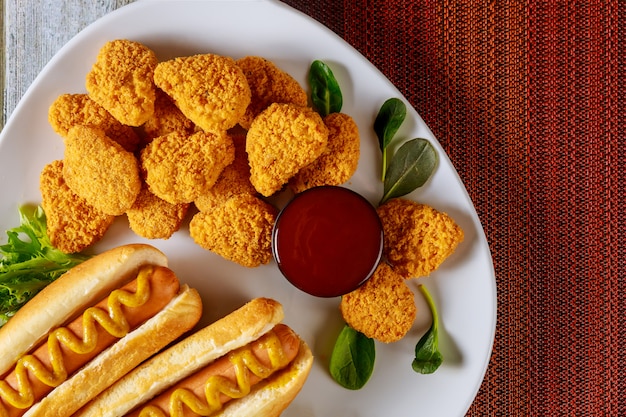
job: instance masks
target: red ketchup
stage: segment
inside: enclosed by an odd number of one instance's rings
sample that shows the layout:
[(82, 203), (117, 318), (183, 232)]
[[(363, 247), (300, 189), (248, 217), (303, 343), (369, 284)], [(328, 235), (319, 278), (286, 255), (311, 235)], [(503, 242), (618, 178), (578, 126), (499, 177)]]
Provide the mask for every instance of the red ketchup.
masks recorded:
[(376, 268), (381, 258), (383, 243), (382, 225), (375, 209), (364, 197), (346, 188), (333, 186), (323, 186), (309, 189), (295, 196), (283, 209), (277, 218), (273, 231), (272, 242), (273, 254), (283, 275), (295, 286), (306, 293), (320, 297), (331, 297), (340, 296), (356, 289), (370, 277)]

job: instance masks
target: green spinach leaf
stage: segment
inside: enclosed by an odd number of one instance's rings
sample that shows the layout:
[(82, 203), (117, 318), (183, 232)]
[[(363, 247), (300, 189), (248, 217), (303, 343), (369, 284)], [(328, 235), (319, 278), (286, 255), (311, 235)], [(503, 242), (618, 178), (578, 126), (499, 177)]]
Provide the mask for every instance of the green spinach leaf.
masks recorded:
[(436, 151), (432, 145), (427, 139), (417, 138), (408, 141), (401, 146), (394, 155), (390, 163), (384, 183), (384, 193), (380, 205), (392, 198), (400, 197), (407, 194), (420, 187), (429, 179), (438, 163), (438, 156)]
[(329, 367), (330, 373), (334, 380), (347, 389), (356, 390), (361, 388), (366, 384), (373, 372), (375, 361), (375, 345), (374, 340), (355, 330), (346, 324), (340, 333), (335, 343), (330, 359)]
[(342, 107), (343, 101), (342, 93), (339, 85), (330, 67), (325, 63), (319, 60), (314, 60), (310, 67), (308, 79), (311, 90), (311, 97), (313, 105), (317, 112), (323, 117), (331, 113), (340, 112)]
[(380, 147), (382, 154), (382, 181), (385, 181), (387, 166), (387, 149), (393, 138), (406, 118), (406, 105), (400, 99), (394, 98), (390, 98), (384, 102), (380, 109), (374, 122), (374, 130), (378, 138)]
[(418, 342), (415, 348), (415, 358), (412, 363), (412, 367), (415, 372), (426, 374), (430, 374), (435, 372), (443, 362), (443, 357), (438, 348), (438, 315), (436, 307), (430, 294), (424, 285), (420, 285), (419, 288), (426, 300), (432, 315), (432, 323), (429, 329), (421, 338)]

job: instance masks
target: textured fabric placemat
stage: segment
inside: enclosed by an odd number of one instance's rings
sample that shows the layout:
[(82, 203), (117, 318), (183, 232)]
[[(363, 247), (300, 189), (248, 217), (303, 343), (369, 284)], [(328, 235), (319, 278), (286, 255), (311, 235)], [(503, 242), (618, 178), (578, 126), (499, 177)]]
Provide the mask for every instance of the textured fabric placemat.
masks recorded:
[(617, 0), (543, 1), (418, 0), (336, 1), (286, 1), (290, 4), (320, 21), (357, 48), (394, 83), (418, 111), (449, 154), (476, 207), (492, 251), (498, 290), (498, 322), (492, 357), (483, 384), (467, 415), (474, 416), (611, 416), (626, 415), (626, 346), (626, 317), (624, 263), (624, 79), (624, 26), (626, 3)]

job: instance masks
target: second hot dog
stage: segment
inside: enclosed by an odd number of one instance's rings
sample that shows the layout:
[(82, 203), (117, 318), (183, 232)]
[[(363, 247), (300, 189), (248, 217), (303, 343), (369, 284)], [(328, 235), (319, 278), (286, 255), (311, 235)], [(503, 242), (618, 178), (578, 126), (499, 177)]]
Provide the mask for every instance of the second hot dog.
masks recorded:
[(313, 359), (310, 349), (288, 326), (279, 323), (283, 317), (282, 306), (274, 300), (261, 298), (253, 300), (234, 312), (188, 337), (138, 367), (96, 398), (75, 415), (83, 417), (99, 415), (145, 417), (211, 415), (216, 414), (232, 416), (277, 416), (286, 408), (303, 386), (311, 367)]
[[(294, 360), (300, 348), (300, 340), (290, 328), (282, 324), (278, 325), (255, 341), (224, 356), (177, 384), (131, 413), (128, 417), (152, 417), (210, 415), (220, 410), (231, 400), (243, 398), (260, 382), (269, 378)], [(184, 410), (180, 415), (180, 410)]]

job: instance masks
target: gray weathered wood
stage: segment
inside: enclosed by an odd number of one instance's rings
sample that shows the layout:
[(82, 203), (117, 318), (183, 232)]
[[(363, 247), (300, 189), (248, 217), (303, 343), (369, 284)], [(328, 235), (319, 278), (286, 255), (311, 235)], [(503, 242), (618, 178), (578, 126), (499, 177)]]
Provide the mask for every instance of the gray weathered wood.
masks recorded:
[(3, 19), (0, 40), (0, 48), (2, 52), (0, 59), (0, 79), (2, 116), (0, 127), (4, 125), (20, 100), (37, 75), (45, 65), (62, 46), (85, 27), (106, 14), (134, 0), (38, 0), (34, 1), (16, 0), (0, 0), (0, 13)]

